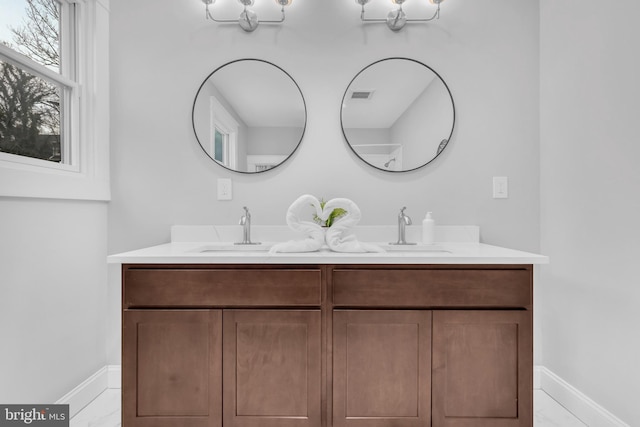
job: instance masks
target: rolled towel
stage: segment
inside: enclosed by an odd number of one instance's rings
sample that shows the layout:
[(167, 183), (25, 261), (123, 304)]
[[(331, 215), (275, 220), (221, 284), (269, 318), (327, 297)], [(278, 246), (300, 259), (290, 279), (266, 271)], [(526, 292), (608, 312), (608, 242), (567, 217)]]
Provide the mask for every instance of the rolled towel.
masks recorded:
[(384, 250), (376, 245), (359, 242), (352, 229), (361, 220), (361, 212), (357, 205), (349, 199), (343, 198), (337, 198), (331, 200), (325, 204), (322, 212), (321, 219), (326, 220), (334, 209), (339, 208), (345, 209), (346, 213), (335, 220), (330, 228), (326, 229), (325, 240), (328, 246), (332, 251), (341, 252), (353, 252), (357, 253), (370, 252), (384, 252)]
[(318, 216), (322, 217), (322, 211), (319, 200), (315, 197), (311, 195), (302, 195), (297, 200), (292, 203), (287, 212), (286, 217), (286, 221), (289, 227), (295, 231), (300, 232), (306, 236), (304, 240), (293, 240), (277, 244), (270, 249), (270, 253), (283, 252), (312, 252), (317, 251), (324, 245), (324, 231), (321, 226), (313, 222), (302, 220), (301, 216), (304, 210), (310, 206), (314, 207)]

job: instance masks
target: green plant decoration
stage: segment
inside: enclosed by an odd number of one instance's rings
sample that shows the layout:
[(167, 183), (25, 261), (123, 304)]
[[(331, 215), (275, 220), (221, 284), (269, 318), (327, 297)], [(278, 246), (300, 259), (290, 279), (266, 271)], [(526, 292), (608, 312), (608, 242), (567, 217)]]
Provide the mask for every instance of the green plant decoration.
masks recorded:
[[(348, 212), (342, 208), (334, 208), (326, 220), (327, 221), (323, 221), (316, 213), (313, 216), (314, 223), (315, 222), (323, 227), (331, 227), (334, 221), (346, 214)], [(323, 209), (327, 202), (323, 198), (320, 201), (320, 208)]]

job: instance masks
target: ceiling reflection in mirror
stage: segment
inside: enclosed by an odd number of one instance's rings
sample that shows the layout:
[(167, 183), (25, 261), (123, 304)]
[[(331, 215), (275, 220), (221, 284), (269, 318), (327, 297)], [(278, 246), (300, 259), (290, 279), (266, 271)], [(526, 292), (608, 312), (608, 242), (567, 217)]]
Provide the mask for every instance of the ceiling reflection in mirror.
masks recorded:
[(443, 152), (450, 140), (455, 122), (455, 110), (452, 96), (446, 84), (436, 72), (421, 62), (405, 58), (388, 58), (376, 62), (366, 67), (354, 77), (344, 94), (341, 110), (341, 117), (343, 133), (350, 147), (363, 161), (380, 170), (396, 172), (415, 170), (428, 164)]
[(241, 59), (223, 65), (210, 74), (200, 87), (195, 98), (192, 113), (193, 128), (197, 139), (205, 153), (218, 164), (233, 171), (245, 173), (254, 173), (263, 172), (278, 166), (289, 158), (300, 144), (305, 131), (307, 114), (304, 98), (296, 82), (281, 68), (266, 61), (254, 59)]

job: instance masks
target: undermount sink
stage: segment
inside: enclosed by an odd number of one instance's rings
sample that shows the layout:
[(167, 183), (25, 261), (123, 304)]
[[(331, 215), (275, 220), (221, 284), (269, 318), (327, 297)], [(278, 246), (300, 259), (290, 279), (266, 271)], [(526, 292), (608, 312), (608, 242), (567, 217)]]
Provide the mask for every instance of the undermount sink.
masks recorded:
[(273, 243), (238, 244), (229, 242), (221, 242), (219, 243), (211, 243), (197, 248), (191, 251), (192, 252), (200, 253), (215, 252), (264, 252), (268, 251), (273, 245)]
[(381, 246), (385, 251), (390, 252), (401, 252), (422, 253), (445, 254), (451, 253), (451, 251), (444, 249), (442, 246), (434, 244), (431, 245), (417, 244), (412, 245), (408, 244), (383, 244), (379, 246)]

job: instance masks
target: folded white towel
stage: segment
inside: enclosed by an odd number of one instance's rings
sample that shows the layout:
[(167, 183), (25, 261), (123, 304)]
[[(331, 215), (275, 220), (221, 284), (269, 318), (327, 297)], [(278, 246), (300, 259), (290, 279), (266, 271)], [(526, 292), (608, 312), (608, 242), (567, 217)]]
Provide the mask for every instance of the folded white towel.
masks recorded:
[(310, 206), (314, 207), (318, 216), (322, 218), (322, 211), (319, 200), (315, 197), (311, 195), (303, 195), (293, 202), (289, 208), (286, 215), (286, 221), (289, 227), (295, 231), (303, 233), (306, 237), (304, 240), (293, 240), (277, 244), (270, 249), (270, 253), (283, 252), (311, 252), (319, 250), (324, 245), (324, 231), (322, 227), (314, 222), (302, 220), (301, 216), (304, 210)]
[(358, 253), (369, 252), (384, 252), (384, 250), (376, 245), (359, 242), (351, 229), (361, 220), (361, 212), (357, 205), (349, 199), (343, 198), (338, 198), (331, 200), (325, 204), (322, 212), (321, 219), (326, 220), (334, 209), (339, 208), (344, 209), (347, 213), (343, 215), (334, 221), (330, 228), (326, 229), (325, 240), (328, 246), (332, 251), (341, 252), (354, 252)]

